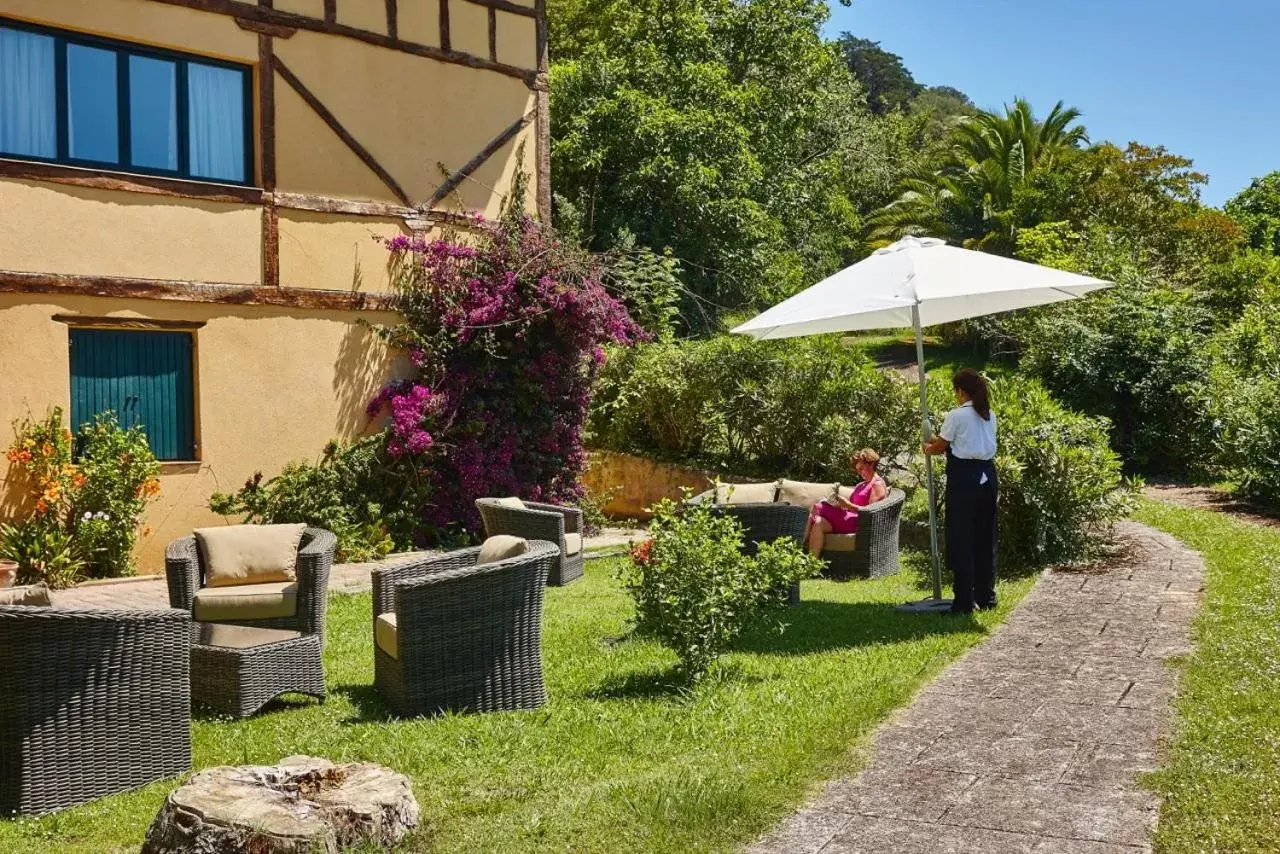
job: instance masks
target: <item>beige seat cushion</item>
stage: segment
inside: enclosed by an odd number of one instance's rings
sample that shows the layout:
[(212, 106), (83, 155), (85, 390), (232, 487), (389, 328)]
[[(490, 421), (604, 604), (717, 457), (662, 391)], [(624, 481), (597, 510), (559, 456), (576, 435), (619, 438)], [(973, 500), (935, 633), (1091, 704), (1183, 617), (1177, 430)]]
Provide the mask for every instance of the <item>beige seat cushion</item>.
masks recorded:
[(528, 549), (527, 539), (509, 535), (496, 535), (485, 540), (477, 557), (477, 565), (492, 563), (520, 556), (526, 553)]
[(565, 551), (566, 555), (576, 555), (580, 553), (582, 549), (582, 535), (578, 533), (565, 533)]
[(300, 523), (272, 525), (242, 525), (197, 529), (194, 533), (203, 558), (207, 587), (233, 586), (270, 582), (294, 581), (298, 548), (306, 526)]
[(209, 587), (203, 588), (194, 596), (194, 618), (199, 621), (242, 620), (266, 619), (297, 616), (297, 584), (293, 582), (267, 582), (237, 586)]
[(856, 534), (829, 534), (824, 537), (823, 544), (823, 552), (851, 552), (855, 550), (856, 538)]
[(513, 497), (495, 498), (493, 502), (501, 506), (519, 509), (526, 509), (526, 506), (520, 498), (512, 496)]
[(798, 482), (784, 479), (780, 483), (778, 502), (798, 506), (810, 507), (830, 495), (835, 485), (830, 483), (822, 484), (816, 483)]
[(771, 503), (775, 500), (777, 488), (777, 482), (766, 483), (732, 484), (720, 484), (716, 486), (715, 504), (724, 504)]
[(45, 583), (41, 582), (34, 585), (0, 589), (0, 605), (13, 605), (35, 607), (47, 607), (52, 605), (49, 588)]
[(378, 616), (375, 621), (375, 641), (379, 649), (393, 658), (398, 659), (398, 638), (397, 615), (393, 613), (386, 613)]

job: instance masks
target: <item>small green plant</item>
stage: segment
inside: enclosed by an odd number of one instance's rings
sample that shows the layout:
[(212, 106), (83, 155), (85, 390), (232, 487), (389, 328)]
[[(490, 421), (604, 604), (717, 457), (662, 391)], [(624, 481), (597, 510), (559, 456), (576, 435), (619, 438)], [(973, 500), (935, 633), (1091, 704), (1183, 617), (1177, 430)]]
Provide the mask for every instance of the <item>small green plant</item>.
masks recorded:
[(600, 493), (596, 493), (585, 489), (577, 504), (583, 515), (584, 535), (589, 536), (595, 536), (612, 521), (604, 514), (604, 508), (622, 488), (619, 484)]
[(18, 562), (18, 583), (23, 584), (43, 582), (55, 589), (71, 587), (83, 579), (86, 563), (78, 554), (79, 550), (67, 530), (47, 516), (32, 516), (20, 522), (0, 524), (0, 558)]
[(630, 559), (621, 572), (621, 581), (636, 603), (636, 632), (656, 638), (678, 655), (680, 675), (691, 682), (699, 680), (714, 662), (744, 630), (773, 607), (783, 604), (790, 585), (818, 573), (821, 564), (790, 541), (762, 544), (755, 558), (741, 553), (743, 532), (739, 523), (731, 517), (713, 514), (707, 506), (681, 506), (667, 498), (654, 505), (650, 530), (653, 539), (632, 546)]

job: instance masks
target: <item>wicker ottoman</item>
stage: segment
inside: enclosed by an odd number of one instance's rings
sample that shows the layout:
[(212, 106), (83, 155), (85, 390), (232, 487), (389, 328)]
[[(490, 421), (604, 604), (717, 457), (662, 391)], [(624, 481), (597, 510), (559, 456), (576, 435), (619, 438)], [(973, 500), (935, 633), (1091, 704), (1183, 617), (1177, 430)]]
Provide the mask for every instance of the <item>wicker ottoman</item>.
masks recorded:
[(324, 700), (325, 694), (321, 636), (292, 631), (196, 622), (192, 627), (191, 670), (192, 701), (240, 718), (251, 716), (271, 700), (284, 693), (302, 693)]

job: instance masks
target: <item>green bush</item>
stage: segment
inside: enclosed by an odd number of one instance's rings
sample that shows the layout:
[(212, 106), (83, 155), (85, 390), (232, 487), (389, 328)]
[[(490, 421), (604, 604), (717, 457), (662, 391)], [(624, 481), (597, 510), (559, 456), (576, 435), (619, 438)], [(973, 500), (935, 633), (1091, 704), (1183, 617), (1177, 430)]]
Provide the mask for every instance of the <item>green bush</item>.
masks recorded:
[(1215, 363), (1209, 409), (1221, 428), (1219, 452), (1223, 464), (1247, 496), (1271, 503), (1280, 503), (1280, 305), (1257, 304), (1248, 307), (1234, 324), (1217, 337), (1214, 344)]
[(365, 561), (378, 559), (396, 548), (411, 547), (415, 521), (410, 509), (419, 505), (387, 491), (413, 479), (388, 476), (387, 469), (398, 464), (386, 458), (384, 436), (378, 435), (347, 445), (331, 442), (318, 463), (297, 461), (286, 465), (279, 475), (267, 481), (259, 472), (235, 493), (215, 493), (210, 499), (211, 510), (225, 516), (243, 516), (246, 523), (303, 523), (332, 531), (338, 539), (337, 558), (342, 561)]
[(623, 571), (621, 581), (636, 603), (636, 632), (657, 638), (679, 656), (681, 676), (695, 682), (746, 628), (771, 608), (783, 604), (790, 585), (818, 573), (821, 564), (790, 541), (762, 544), (755, 558), (741, 553), (743, 530), (731, 516), (713, 515), (705, 505), (685, 508), (666, 498), (655, 506), (650, 529), (652, 539), (632, 547), (631, 560)]
[(912, 449), (919, 439), (913, 387), (892, 374), (876, 370), (864, 354), (830, 337), (759, 343), (741, 336), (721, 336), (713, 339), (660, 342), (612, 352), (597, 387), (590, 420), (591, 442), (598, 447), (731, 470), (735, 473), (839, 480), (848, 476), (848, 453), (871, 445), (890, 463)]
[(998, 511), (1001, 567), (1012, 570), (1079, 561), (1096, 555), (1109, 528), (1131, 511), (1137, 485), (1123, 478), (1120, 458), (1108, 445), (1108, 426), (1105, 420), (1081, 415), (1063, 408), (1036, 382), (1010, 376), (992, 383), (993, 407), (996, 413), (999, 451), (996, 462), (1000, 488)]
[(1070, 408), (1108, 418), (1112, 426), (1111, 443), (1131, 469), (1145, 473), (1202, 473), (1212, 466), (1216, 427), (1204, 404), (1212, 364), (1208, 343), (1213, 320), (1207, 310), (1182, 293), (1159, 287), (1131, 283), (1040, 313), (1028, 339), (1022, 365)]

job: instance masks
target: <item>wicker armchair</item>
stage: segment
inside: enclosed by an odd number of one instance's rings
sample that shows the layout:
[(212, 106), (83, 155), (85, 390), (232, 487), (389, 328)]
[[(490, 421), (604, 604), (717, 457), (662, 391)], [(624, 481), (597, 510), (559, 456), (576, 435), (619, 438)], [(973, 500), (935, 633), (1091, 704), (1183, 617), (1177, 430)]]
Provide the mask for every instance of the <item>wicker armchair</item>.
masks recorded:
[(581, 509), (526, 501), (521, 508), (504, 502), (508, 499), (480, 498), (475, 503), (483, 521), (486, 536), (511, 535), (531, 540), (540, 540), (555, 543), (560, 547), (561, 556), (548, 577), (549, 586), (564, 586), (580, 578), (584, 572), (583, 518)]
[(849, 550), (823, 549), (822, 558), (827, 564), (831, 577), (842, 579), (854, 576), (872, 578), (894, 574), (899, 571), (899, 530), (901, 513), (906, 494), (900, 489), (891, 489), (886, 497), (880, 501), (860, 508), (858, 512), (858, 533), (852, 538), (853, 548)]
[(190, 614), (179, 610), (117, 611), (16, 606), (0, 606), (0, 745), (0, 814), (34, 814), (70, 807), (96, 798), (136, 788), (189, 770), (191, 762), (189, 652)]
[(546, 702), (540, 635), (546, 577), (557, 561), (558, 549), (552, 542), (533, 541), (523, 556), (477, 566), (478, 546), (373, 572), (375, 684), (395, 713), (405, 716), (430, 715), (446, 711), (481, 712), (537, 708)]
[[(327, 587), (336, 547), (336, 536), (325, 529), (307, 528), (300, 541), (296, 567), (296, 610), (293, 615), (251, 619), (204, 619), (196, 615), (203, 622), (214, 622), (254, 627), (283, 629), (324, 636)], [(166, 573), (171, 607), (195, 614), (195, 596), (206, 585), (202, 558), (194, 536), (186, 536), (172, 543), (166, 551)]]

